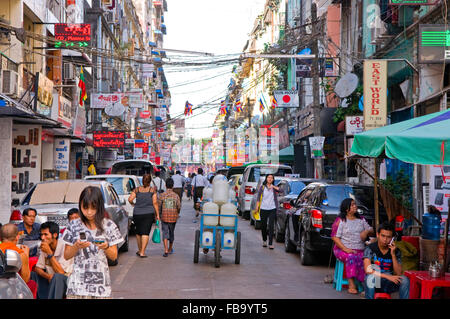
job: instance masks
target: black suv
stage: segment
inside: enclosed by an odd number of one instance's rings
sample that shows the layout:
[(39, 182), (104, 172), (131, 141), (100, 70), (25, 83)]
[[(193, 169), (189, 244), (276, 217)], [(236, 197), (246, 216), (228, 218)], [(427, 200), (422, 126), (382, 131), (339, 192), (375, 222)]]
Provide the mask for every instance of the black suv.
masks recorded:
[[(301, 263), (303, 265), (309, 265), (314, 264), (316, 254), (330, 254), (332, 248), (333, 242), (331, 238), (332, 225), (339, 214), (339, 208), (342, 201), (346, 198), (355, 198), (358, 208), (358, 212), (366, 219), (368, 223), (374, 227), (374, 212), (373, 187), (369, 186), (365, 186), (344, 184), (336, 184), (317, 182), (308, 185), (291, 204), (295, 207), (287, 217), (285, 235), (285, 248), (286, 252), (295, 252), (299, 247)], [(380, 223), (387, 219), (387, 215), (380, 201)]]

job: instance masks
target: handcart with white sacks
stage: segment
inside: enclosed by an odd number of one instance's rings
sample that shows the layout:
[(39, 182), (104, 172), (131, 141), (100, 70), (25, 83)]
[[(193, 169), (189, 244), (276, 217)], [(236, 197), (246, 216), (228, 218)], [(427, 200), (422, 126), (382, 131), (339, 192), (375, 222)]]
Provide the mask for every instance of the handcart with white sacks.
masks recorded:
[(200, 228), (195, 231), (194, 255), (193, 262), (198, 264), (199, 258), (201, 247), (206, 255), (211, 248), (214, 250), (214, 261), (215, 267), (220, 267), (221, 250), (235, 250), (235, 264), (240, 264), (241, 242), (241, 234), (238, 230), (238, 219), (236, 206), (229, 201), (229, 185), (222, 175), (219, 175), (214, 178), (213, 183), (212, 198), (207, 199), (204, 203), (202, 208), (202, 212), (200, 220)]

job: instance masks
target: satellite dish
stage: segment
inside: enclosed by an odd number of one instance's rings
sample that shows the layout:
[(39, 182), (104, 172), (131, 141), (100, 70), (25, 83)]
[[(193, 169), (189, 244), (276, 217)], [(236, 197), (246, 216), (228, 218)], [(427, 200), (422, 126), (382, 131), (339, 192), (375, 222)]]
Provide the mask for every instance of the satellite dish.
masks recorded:
[(105, 113), (109, 116), (113, 117), (120, 116), (124, 113), (125, 109), (125, 107), (120, 103), (113, 103), (111, 104), (105, 108)]
[(336, 94), (337, 95), (341, 98), (347, 97), (355, 91), (358, 85), (359, 80), (357, 76), (355, 74), (351, 73), (347, 73), (338, 81), (336, 85), (334, 90)]

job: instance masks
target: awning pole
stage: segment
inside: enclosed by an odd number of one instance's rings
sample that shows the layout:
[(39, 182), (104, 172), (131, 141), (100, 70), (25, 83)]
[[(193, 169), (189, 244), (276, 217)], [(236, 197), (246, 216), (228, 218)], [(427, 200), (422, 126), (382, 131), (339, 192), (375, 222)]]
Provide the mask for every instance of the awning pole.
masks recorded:
[(375, 217), (375, 232), (377, 232), (379, 224), (379, 211), (378, 192), (378, 173), (377, 160), (378, 159), (374, 158), (374, 191)]

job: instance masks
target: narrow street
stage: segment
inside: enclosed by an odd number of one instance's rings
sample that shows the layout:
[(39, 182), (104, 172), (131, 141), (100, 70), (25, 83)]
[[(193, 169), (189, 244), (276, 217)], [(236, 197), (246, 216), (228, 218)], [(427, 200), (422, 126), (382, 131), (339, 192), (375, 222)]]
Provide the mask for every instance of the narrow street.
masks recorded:
[(242, 234), (241, 262), (238, 266), (234, 262), (234, 250), (222, 250), (222, 259), (220, 268), (214, 268), (214, 255), (211, 251), (205, 256), (201, 251), (198, 265), (193, 263), (194, 239), (195, 230), (199, 227), (199, 223), (193, 223), (193, 214), (192, 202), (184, 198), (181, 216), (176, 226), (175, 235), (174, 254), (163, 257), (163, 244), (150, 243), (147, 249), (148, 258), (140, 258), (136, 256), (137, 247), (135, 237), (131, 235), (129, 252), (119, 254), (119, 265), (110, 268), (113, 292), (113, 297), (119, 299), (179, 299), (286, 299), (360, 299), (359, 295), (351, 295), (345, 291), (338, 292), (329, 284), (324, 284), (324, 279), (327, 274), (333, 274), (334, 267), (328, 269), (328, 261), (324, 261), (321, 265), (308, 267), (300, 265), (298, 254), (287, 254), (282, 243), (276, 243), (273, 251), (262, 247), (260, 231), (253, 228), (248, 221), (239, 218), (239, 229)]

